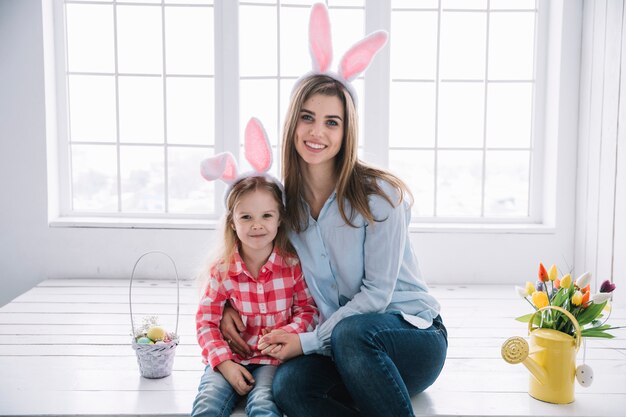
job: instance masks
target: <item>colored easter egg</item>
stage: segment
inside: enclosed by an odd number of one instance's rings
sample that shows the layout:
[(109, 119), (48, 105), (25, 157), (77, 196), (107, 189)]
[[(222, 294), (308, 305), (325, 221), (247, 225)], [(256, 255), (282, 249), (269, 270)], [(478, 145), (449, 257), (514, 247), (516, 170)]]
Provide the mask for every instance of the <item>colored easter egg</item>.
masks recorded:
[(141, 337), (137, 339), (137, 343), (140, 344), (152, 344), (154, 343), (150, 338), (146, 337)]
[(163, 340), (166, 335), (165, 331), (162, 327), (158, 326), (153, 326), (148, 329), (147, 333), (147, 337), (153, 341), (156, 341)]

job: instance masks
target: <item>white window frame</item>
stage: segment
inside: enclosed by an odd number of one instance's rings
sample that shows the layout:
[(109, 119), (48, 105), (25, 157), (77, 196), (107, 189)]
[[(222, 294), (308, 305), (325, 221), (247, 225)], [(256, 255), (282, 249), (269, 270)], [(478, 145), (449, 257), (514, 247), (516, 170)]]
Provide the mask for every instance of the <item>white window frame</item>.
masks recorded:
[[(451, 231), (484, 230), (518, 231), (543, 233), (550, 230), (555, 221), (544, 208), (551, 203), (545, 197), (550, 193), (544, 187), (544, 182), (535, 179), (543, 178), (544, 154), (543, 149), (546, 145), (544, 119), (547, 75), (546, 67), (535, 69), (535, 81), (533, 133), (534, 141), (531, 172), (533, 176), (530, 188), (530, 215), (528, 219), (487, 219), (483, 217), (455, 219), (431, 217), (414, 224), (412, 230), (416, 231), (435, 230)], [(53, 196), (49, 200), (59, 208), (51, 208), (51, 225), (56, 226), (182, 228), (212, 228), (216, 226), (217, 216), (202, 218), (196, 215), (168, 215), (165, 219), (161, 213), (153, 214), (113, 213), (88, 217), (72, 213), (69, 204), (71, 200), (69, 178), (67, 109), (66, 94), (57, 94), (56, 108), (58, 140), (56, 144), (58, 171), (53, 173), (50, 190), (59, 189), (58, 203)], [(239, 155), (239, 143), (231, 140), (223, 141), (224, 137), (239, 138), (239, 111), (238, 30), (237, 26), (238, 2), (215, 0), (214, 7), (215, 28), (214, 32), (216, 61), (215, 70), (215, 152), (230, 151), (235, 155)], [(370, 161), (385, 167), (388, 161), (387, 145), (389, 133), (389, 48), (383, 48), (365, 75), (364, 128), (361, 137), (366, 154), (376, 156), (376, 160)], [(65, 71), (65, 45), (63, 29), (63, 0), (49, 0), (54, 2), (55, 60), (56, 85), (59, 92), (67, 91)], [(380, 29), (390, 30), (391, 5), (389, 0), (365, 0), (365, 33)], [(537, 25), (537, 62), (546, 62), (549, 15), (541, 10)], [(217, 182), (215, 195), (216, 207), (220, 207), (223, 190), (222, 184)], [(386, 140), (367, 140), (373, 137)]]

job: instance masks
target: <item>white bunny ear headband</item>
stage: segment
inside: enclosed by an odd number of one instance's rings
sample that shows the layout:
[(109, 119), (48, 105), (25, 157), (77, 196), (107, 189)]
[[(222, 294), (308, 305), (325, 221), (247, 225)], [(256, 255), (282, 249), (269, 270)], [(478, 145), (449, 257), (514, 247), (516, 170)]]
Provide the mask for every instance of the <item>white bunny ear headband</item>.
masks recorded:
[(244, 178), (251, 177), (260, 176), (270, 180), (278, 185), (282, 193), (283, 205), (285, 204), (285, 196), (284, 189), (280, 181), (267, 173), (271, 167), (272, 163), (272, 156), (271, 147), (267, 135), (263, 126), (259, 120), (251, 117), (245, 129), (244, 150), (245, 159), (252, 165), (253, 171), (238, 173), (238, 167), (234, 157), (230, 152), (224, 152), (206, 159), (201, 162), (201, 176), (208, 181), (222, 180), (228, 185), (226, 191), (224, 199), (226, 204), (227, 199), (234, 185)]
[(323, 2), (312, 5), (309, 24), (309, 46), (314, 70), (300, 79), (302, 79), (312, 74), (321, 74), (326, 75), (345, 85), (356, 104), (357, 98), (356, 92), (351, 82), (367, 69), (377, 52), (386, 44), (388, 37), (388, 32), (381, 30), (373, 32), (355, 44), (343, 55), (336, 73), (329, 71), (333, 56), (330, 23), (327, 7)]

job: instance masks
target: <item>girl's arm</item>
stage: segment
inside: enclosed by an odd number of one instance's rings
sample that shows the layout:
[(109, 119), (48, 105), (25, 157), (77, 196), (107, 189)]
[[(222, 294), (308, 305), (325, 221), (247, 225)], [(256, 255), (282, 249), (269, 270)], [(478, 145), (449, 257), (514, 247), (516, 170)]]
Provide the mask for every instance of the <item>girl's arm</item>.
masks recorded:
[(202, 353), (203, 357), (207, 358), (209, 364), (213, 368), (226, 360), (233, 359), (233, 354), (228, 344), (224, 339), (219, 329), (219, 324), (228, 295), (222, 284), (221, 280), (216, 278), (214, 274), (212, 274), (205, 293), (200, 302), (196, 316), (196, 326), (198, 342), (202, 349)]

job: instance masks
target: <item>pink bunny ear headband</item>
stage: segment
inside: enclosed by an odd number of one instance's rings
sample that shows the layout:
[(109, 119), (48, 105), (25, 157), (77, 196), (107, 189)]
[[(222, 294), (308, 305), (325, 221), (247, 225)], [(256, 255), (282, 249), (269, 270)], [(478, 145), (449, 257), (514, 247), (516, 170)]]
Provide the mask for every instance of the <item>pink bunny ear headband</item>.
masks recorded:
[(283, 186), (279, 180), (267, 173), (271, 167), (272, 163), (272, 154), (270, 144), (263, 126), (259, 120), (255, 118), (251, 118), (248, 123), (245, 130), (244, 149), (244, 154), (247, 161), (251, 164), (253, 171), (246, 172), (239, 174), (237, 164), (233, 156), (230, 152), (224, 152), (206, 159), (201, 162), (201, 176), (208, 181), (212, 181), (220, 179), (228, 185), (224, 196), (225, 204), (234, 185), (244, 178), (261, 176), (277, 184), (282, 193), (283, 205), (285, 204), (285, 195)]
[(357, 97), (356, 92), (351, 82), (367, 69), (376, 53), (386, 44), (388, 37), (388, 32), (381, 30), (373, 32), (352, 46), (343, 56), (340, 62), (337, 73), (330, 72), (329, 68), (332, 61), (332, 45), (330, 23), (327, 7), (323, 2), (312, 5), (309, 24), (309, 45), (313, 68), (312, 72), (306, 74), (296, 82), (296, 86), (305, 78), (314, 74), (321, 74), (326, 75), (338, 81), (346, 87), (356, 105)]

